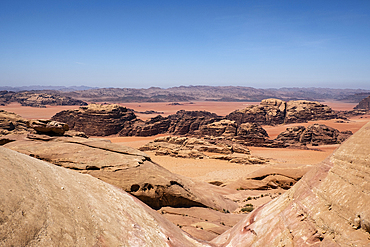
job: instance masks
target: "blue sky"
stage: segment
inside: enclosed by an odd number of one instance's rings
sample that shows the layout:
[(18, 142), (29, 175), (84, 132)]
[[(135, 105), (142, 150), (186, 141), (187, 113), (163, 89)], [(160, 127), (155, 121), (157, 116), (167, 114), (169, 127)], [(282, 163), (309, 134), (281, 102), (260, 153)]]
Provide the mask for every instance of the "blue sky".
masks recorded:
[(152, 86), (167, 87), (183, 85), (221, 85), (250, 86), (259, 88), (274, 87), (299, 87), (370, 88), (370, 1), (318, 1), (314, 0), (276, 1), (200, 1), (142, 1), (138, 0), (104, 1), (71, 1), (67, 0), (27, 1), (0, 1), (0, 86), (50, 85), (81, 85), (105, 87), (148, 87)]

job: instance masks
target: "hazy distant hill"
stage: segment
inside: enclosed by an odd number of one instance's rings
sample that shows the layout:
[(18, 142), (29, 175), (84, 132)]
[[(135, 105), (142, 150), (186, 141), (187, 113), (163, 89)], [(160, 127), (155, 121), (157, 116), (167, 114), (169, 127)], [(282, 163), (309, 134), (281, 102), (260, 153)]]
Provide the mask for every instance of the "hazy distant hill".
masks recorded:
[(358, 89), (341, 89), (319, 88), (301, 88), (259, 89), (250, 87), (232, 86), (181, 86), (164, 89), (165, 88), (153, 87), (144, 89), (126, 88), (100, 88), (64, 93), (68, 96), (85, 101), (106, 102), (158, 102), (203, 101), (223, 101), (227, 102), (238, 101), (260, 101), (267, 98), (278, 98), (284, 100), (296, 100), (301, 99), (322, 101), (329, 99), (341, 100), (351, 98), (352, 95), (363, 93), (370, 93), (368, 90)]
[(4, 91), (4, 90), (17, 92), (19, 91), (44, 90), (51, 90), (66, 91), (70, 91), (87, 90), (96, 88), (98, 87), (80, 86), (71, 86), (67, 87), (63, 86), (46, 86), (36, 85), (33, 85), (29, 86), (14, 87), (6, 86), (0, 86), (0, 91)]
[(356, 103), (370, 95), (370, 91), (362, 89), (342, 89), (320, 88), (278, 88), (261, 89), (249, 87), (235, 86), (183, 86), (167, 88), (152, 87), (139, 89), (135, 88), (93, 88), (85, 86), (66, 87), (60, 86), (30, 86), (28, 87), (0, 87), (0, 91), (5, 90), (17, 92), (35, 90), (33, 93), (43, 93), (62, 96), (89, 102), (113, 102), (117, 103), (122, 102), (178, 102), (201, 101), (222, 101), (226, 102), (247, 101), (252, 101), (259, 102), (264, 99), (271, 98), (276, 98), (287, 101), (301, 99), (318, 101), (331, 100), (338, 100)]

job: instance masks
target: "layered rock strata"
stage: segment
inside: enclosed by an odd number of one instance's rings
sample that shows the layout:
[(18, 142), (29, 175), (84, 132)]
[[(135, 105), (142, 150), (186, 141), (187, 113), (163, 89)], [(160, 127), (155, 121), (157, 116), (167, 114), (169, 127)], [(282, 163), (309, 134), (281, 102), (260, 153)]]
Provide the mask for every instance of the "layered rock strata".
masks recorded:
[(370, 242), (370, 209), (368, 205), (370, 198), (369, 176), (370, 172), (369, 160), (370, 148), (370, 122), (363, 127), (344, 143), (327, 159), (319, 165), (310, 170), (295, 186), (278, 198), (256, 209), (234, 227), (213, 240), (212, 243), (217, 246), (353, 246), (368, 246)]
[(124, 107), (114, 104), (110, 105), (90, 104), (90, 105), (81, 107), (76, 110), (65, 110), (58, 113), (53, 116), (51, 120), (67, 123), (71, 129), (84, 132), (88, 135), (93, 136), (105, 136), (109, 135), (116, 134), (123, 128), (125, 122), (130, 121), (136, 119), (136, 115), (130, 110)]

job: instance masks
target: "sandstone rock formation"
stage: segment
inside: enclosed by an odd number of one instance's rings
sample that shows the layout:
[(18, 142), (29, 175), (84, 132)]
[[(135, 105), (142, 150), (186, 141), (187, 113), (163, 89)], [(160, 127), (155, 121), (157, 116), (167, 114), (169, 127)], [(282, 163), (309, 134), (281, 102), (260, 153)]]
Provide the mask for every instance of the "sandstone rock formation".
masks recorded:
[[(23, 140), (19, 140), (3, 145), (6, 147), (17, 151), (57, 165), (91, 175), (125, 190), (138, 198), (153, 208), (157, 209), (164, 206), (181, 207), (185, 207), (196, 206), (214, 208), (220, 210), (224, 208), (231, 211), (236, 208), (236, 204), (232, 201), (226, 199), (216, 191), (217, 187), (210, 185), (206, 183), (198, 182), (173, 174), (159, 165), (150, 161), (150, 157), (144, 153), (133, 148), (125, 147), (117, 144), (113, 144), (106, 140), (80, 138), (76, 137), (54, 137), (54, 139), (43, 141), (42, 138), (26, 138)], [(203, 191), (207, 191), (206, 195)]]
[(252, 164), (261, 164), (268, 163), (268, 159), (260, 157), (251, 156), (249, 149), (245, 146), (237, 144), (228, 144), (219, 140), (211, 140), (194, 138), (170, 136), (166, 136), (157, 138), (138, 149), (142, 151), (155, 151), (155, 155), (168, 155), (173, 157), (186, 158), (199, 158), (197, 159), (209, 158), (227, 160), (233, 163)]
[(67, 124), (55, 121), (49, 120), (44, 120), (40, 119), (42, 120), (34, 120), (29, 122), (29, 127), (35, 130), (36, 132), (41, 133), (49, 134), (54, 135), (64, 135), (65, 132), (69, 130), (69, 126)]
[(4, 91), (0, 91), (0, 105), (4, 105), (8, 104), (12, 102), (17, 102), (24, 106), (40, 107), (44, 107), (47, 105), (81, 105), (79, 106), (87, 105), (87, 103), (80, 100), (74, 99), (68, 96), (61, 96), (55, 92), (45, 93), (47, 92), (28, 91), (18, 92)]
[(13, 133), (21, 133), (26, 131), (27, 130), (29, 121), (14, 113), (9, 112), (2, 110), (0, 110), (0, 136), (7, 135)]
[(332, 144), (336, 144), (341, 143), (349, 137), (353, 133), (350, 131), (345, 131), (341, 132), (338, 130), (328, 126), (321, 124), (313, 124), (306, 127), (302, 126), (297, 126), (289, 127), (284, 131), (277, 136), (276, 140), (282, 142), (287, 145), (294, 144), (304, 144), (302, 145), (310, 144), (314, 146), (321, 145)]
[(370, 109), (370, 96), (367, 97), (361, 100), (359, 104), (354, 107), (354, 109), (359, 110), (360, 110), (360, 109), (369, 111)]
[(252, 105), (240, 110), (235, 111), (226, 116), (227, 119), (235, 121), (239, 124), (248, 122), (253, 123), (257, 123), (265, 125), (273, 125), (285, 123), (293, 123), (306, 122), (311, 120), (328, 119), (332, 119), (337, 117), (337, 114), (329, 107), (318, 102), (302, 100), (285, 102), (278, 99), (267, 99), (261, 101), (260, 105)]
[(55, 166), (50, 164), (2, 147), (0, 149), (0, 246), (7, 246), (157, 246), (209, 246), (208, 244), (197, 241), (141, 202), (118, 188), (90, 176), (81, 174), (74, 171)]
[(53, 116), (51, 120), (67, 123), (71, 129), (78, 131), (84, 131), (87, 135), (100, 136), (105, 136), (109, 135), (116, 134), (123, 128), (125, 122), (130, 121), (136, 119), (136, 115), (131, 111), (124, 107), (114, 104), (110, 105), (90, 104), (90, 105), (81, 107), (76, 110), (65, 110), (58, 113)]
[(370, 137), (370, 122), (363, 127), (338, 148), (332, 156), (306, 173), (300, 181), (288, 191), (278, 198), (256, 209), (229, 231), (214, 239), (211, 243), (217, 246), (349, 246), (368, 246), (370, 242), (370, 209), (367, 204), (370, 200), (369, 171)]

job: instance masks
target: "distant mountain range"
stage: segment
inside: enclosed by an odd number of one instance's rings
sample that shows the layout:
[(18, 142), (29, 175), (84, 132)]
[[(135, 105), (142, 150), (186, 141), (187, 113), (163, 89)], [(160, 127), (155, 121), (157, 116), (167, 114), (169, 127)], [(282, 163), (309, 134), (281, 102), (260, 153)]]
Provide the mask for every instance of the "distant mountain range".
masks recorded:
[(58, 86), (29, 86), (25, 87), (0, 87), (0, 90), (14, 91), (14, 92), (34, 90), (39, 93), (45, 93), (54, 95), (58, 95), (88, 102), (111, 102), (115, 103), (136, 102), (178, 102), (201, 101), (213, 101), (234, 102), (241, 101), (258, 102), (264, 99), (271, 98), (277, 98), (283, 100), (300, 100), (300, 99), (317, 101), (334, 100), (356, 103), (370, 95), (370, 90), (360, 89), (343, 89), (321, 88), (279, 88), (259, 89), (250, 87), (234, 86), (183, 86), (167, 88), (152, 87), (139, 89), (135, 88), (94, 88), (86, 86), (74, 86), (70, 87)]
[(259, 89), (250, 87), (232, 86), (181, 86), (164, 89), (165, 88), (153, 87), (144, 89), (126, 88), (101, 88), (70, 92), (65, 92), (66, 96), (89, 102), (169, 102), (204, 101), (222, 101), (226, 102), (247, 101), (260, 101), (267, 98), (276, 98), (284, 100), (297, 100), (302, 99), (309, 100), (322, 101), (330, 99), (333, 100), (344, 100), (348, 102), (358, 102), (362, 99), (370, 95), (370, 90), (358, 89), (342, 89), (320, 88), (281, 88)]
[(33, 85), (29, 86), (14, 87), (4, 86), (0, 86), (0, 91), (5, 91), (3, 90), (16, 92), (23, 91), (27, 91), (38, 90), (36, 91), (45, 90), (49, 90), (68, 91), (75, 91), (93, 89), (98, 87), (80, 86), (71, 86), (67, 87), (63, 86), (46, 86), (36, 85)]

